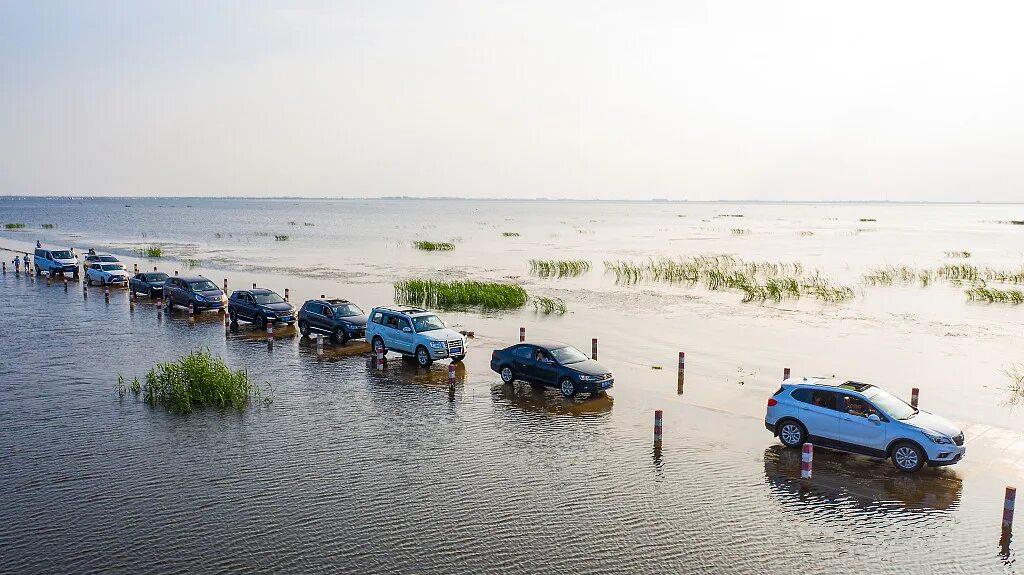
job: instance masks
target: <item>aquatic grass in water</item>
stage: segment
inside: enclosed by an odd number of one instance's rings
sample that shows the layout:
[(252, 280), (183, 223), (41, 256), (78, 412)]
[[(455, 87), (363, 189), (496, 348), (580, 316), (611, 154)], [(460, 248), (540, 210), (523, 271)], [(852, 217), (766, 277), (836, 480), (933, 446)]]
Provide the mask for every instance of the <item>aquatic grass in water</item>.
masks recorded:
[(56, 224), (48, 223), (39, 224), (42, 229), (56, 229), (57, 225)]
[(162, 248), (155, 246), (151, 246), (144, 248), (140, 248), (136, 250), (136, 253), (141, 256), (152, 258), (157, 258), (162, 257)]
[(287, 241), (289, 240), (289, 236), (287, 235), (274, 235), (275, 241)]
[(564, 302), (561, 298), (553, 298), (542, 296), (535, 296), (531, 298), (535, 311), (546, 315), (553, 314), (561, 315), (566, 313), (567, 308)]
[(531, 273), (543, 277), (574, 277), (583, 274), (591, 269), (591, 262), (587, 260), (544, 260), (532, 259), (529, 261)]
[(862, 222), (875, 222), (878, 221), (874, 218), (860, 218), (859, 221)]
[(992, 303), (1008, 303), (1017, 304), (1024, 303), (1024, 292), (1018, 289), (1011, 289), (1005, 290), (983, 286), (975, 286), (964, 290), (970, 301), (978, 301)]
[(519, 237), (521, 233), (515, 232), (504, 232), (502, 233), (503, 237)]
[(455, 244), (444, 242), (420, 241), (414, 241), (413, 244), (416, 249), (428, 251), (451, 251), (455, 249)]
[(200, 266), (201, 264), (200, 260), (194, 259), (186, 259), (182, 262), (186, 268), (195, 268)]
[[(122, 397), (129, 391), (137, 395), (141, 392), (144, 401), (154, 407), (160, 405), (174, 412), (187, 413), (198, 407), (215, 407), (221, 410), (231, 406), (243, 411), (251, 399), (260, 399), (261, 393), (259, 387), (251, 382), (245, 370), (231, 371), (220, 356), (213, 356), (208, 350), (198, 349), (171, 362), (158, 363), (146, 374), (144, 384), (140, 384), (138, 377), (126, 386), (123, 376), (119, 375), (117, 390)], [(265, 405), (272, 403), (272, 389), (267, 382), (268, 395), (262, 398)]]
[(950, 258), (970, 258), (972, 254), (968, 251), (946, 251), (944, 253), (945, 257)]
[(27, 227), (26, 224), (22, 223), (5, 223), (4, 226), (5, 229), (10, 230), (19, 229), (23, 229)]
[(746, 235), (750, 234), (750, 230), (748, 229), (733, 228), (732, 230), (731, 228), (731, 234), (734, 235)]
[(444, 281), (417, 279), (410, 279), (394, 283), (396, 301), (406, 304), (430, 307), (434, 306), (449, 308), (472, 306), (479, 306), (485, 309), (515, 309), (527, 304), (528, 294), (520, 285), (469, 280)]

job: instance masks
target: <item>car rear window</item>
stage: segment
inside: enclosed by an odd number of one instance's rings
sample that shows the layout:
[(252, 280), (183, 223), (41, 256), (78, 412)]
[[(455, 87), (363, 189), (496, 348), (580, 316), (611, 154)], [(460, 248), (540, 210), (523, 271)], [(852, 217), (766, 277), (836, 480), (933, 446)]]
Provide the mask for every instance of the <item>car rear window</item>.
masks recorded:
[(530, 358), (532, 354), (532, 350), (531, 346), (522, 345), (524, 346), (518, 346), (513, 349), (513, 355), (517, 357), (524, 358)]

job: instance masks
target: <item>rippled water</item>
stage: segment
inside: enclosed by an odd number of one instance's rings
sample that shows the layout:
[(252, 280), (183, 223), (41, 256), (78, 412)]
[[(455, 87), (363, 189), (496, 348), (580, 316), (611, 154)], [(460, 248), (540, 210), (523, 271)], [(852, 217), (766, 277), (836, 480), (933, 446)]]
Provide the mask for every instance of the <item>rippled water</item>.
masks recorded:
[[(1021, 478), (1019, 415), (997, 405), (973, 409), (999, 392), (981, 385), (962, 398), (953, 392), (972, 381), (948, 378), (925, 389), (923, 397), (968, 426), (969, 457), (957, 467), (904, 476), (870, 459), (818, 451), (813, 482), (799, 481), (799, 454), (781, 449), (762, 425), (764, 399), (777, 385), (780, 364), (871, 369), (855, 358), (838, 359), (843, 347), (876, 352), (888, 371), (996, 369), (1016, 309), (949, 321), (970, 337), (950, 337), (863, 307), (822, 312), (795, 306), (724, 309), (720, 298), (668, 300), (661, 290), (626, 295), (594, 276), (564, 283), (527, 280), (531, 288), (566, 291), (573, 315), (543, 319), (527, 313), (447, 315), (477, 332), (453, 398), (448, 395), (445, 364), (422, 370), (394, 356), (381, 374), (366, 366), (365, 345), (327, 346), (323, 355), (291, 329), (279, 327), (270, 350), (263, 335), (245, 324), (225, 335), (222, 316), (203, 313), (192, 323), (179, 311), (159, 319), (146, 300), (131, 311), (125, 292), (114, 289), (107, 304), (100, 290), (35, 281), (10, 273), (0, 278), (0, 502), (0, 571), (13, 573), (156, 572), (392, 573), (513, 572), (578, 573), (804, 573), (860, 570), (875, 573), (1013, 573), (1017, 544), (999, 545), (1002, 487)], [(181, 417), (114, 393), (118, 372), (130, 377), (202, 345), (274, 387), (274, 404), (240, 413), (200, 411)], [(559, 336), (585, 348), (591, 333), (602, 336), (602, 358), (617, 374), (616, 388), (602, 398), (571, 401), (524, 386), (503, 387), (487, 365), (491, 349), (514, 341), (520, 324), (532, 335)], [(276, 262), (307, 258), (306, 247), (331, 253), (322, 263), (332, 269), (357, 268), (380, 254), (401, 253), (379, 276), (402, 275), (423, 264), (397, 247), (371, 248), (360, 233), (349, 250), (325, 232), (325, 248), (303, 229), (287, 248), (269, 243), (267, 258), (228, 251), (222, 268), (204, 263), (203, 272), (232, 282), (292, 287), (293, 300), (343, 288), (367, 307), (391, 296), (382, 276), (340, 285), (332, 278), (287, 276)], [(545, 241), (510, 255), (475, 247), (435, 259), (435, 267), (501, 276), (518, 269)], [(116, 217), (109, 243), (127, 245), (134, 229), (146, 230), (145, 240), (188, 241), (188, 233), (154, 233), (155, 219)], [(97, 237), (108, 207), (84, 208), (52, 233)], [(691, 350), (686, 394), (677, 396), (671, 368), (676, 348)], [(665, 409), (665, 440), (659, 451), (652, 444), (652, 410)], [(618, 207), (584, 205), (579, 220), (612, 219)], [(60, 210), (11, 216), (5, 203), (1, 221), (51, 221)], [(984, 350), (979, 363), (953, 354), (964, 338)], [(878, 344), (868, 344), (870, 327), (900, 321)], [(33, 237), (7, 233), (0, 242), (19, 247)], [(644, 240), (607, 250), (643, 252)], [(659, 317), (638, 321), (637, 309), (659, 309)], [(1021, 248), (1005, 245), (1002, 257), (1010, 261)], [(823, 341), (786, 329), (796, 323)], [(588, 249), (573, 231), (571, 251)], [(439, 220), (443, 204), (422, 217)], [(244, 222), (222, 222), (225, 229), (243, 229)], [(416, 233), (396, 224), (394, 237)], [(401, 208), (404, 222), (419, 212)]]

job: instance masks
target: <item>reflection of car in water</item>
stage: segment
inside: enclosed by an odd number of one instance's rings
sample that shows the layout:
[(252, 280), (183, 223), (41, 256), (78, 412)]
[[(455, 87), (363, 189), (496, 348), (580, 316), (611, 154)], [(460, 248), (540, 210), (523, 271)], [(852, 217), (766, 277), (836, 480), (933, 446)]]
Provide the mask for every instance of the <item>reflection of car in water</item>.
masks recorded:
[(497, 403), (520, 409), (524, 411), (557, 416), (568, 415), (578, 417), (588, 417), (601, 416), (610, 412), (614, 403), (614, 398), (606, 393), (586, 401), (579, 401), (569, 398), (565, 398), (555, 392), (548, 392), (543, 388), (535, 388), (527, 386), (517, 387), (510, 385), (497, 385), (491, 388), (492, 400)]
[(948, 420), (913, 407), (877, 386), (851, 381), (836, 386), (831, 380), (789, 378), (768, 401), (764, 424), (788, 447), (798, 447), (809, 441), (815, 445), (881, 458), (891, 458), (897, 468), (905, 472), (916, 472), (926, 463), (931, 466), (956, 464), (965, 455), (964, 434)]
[(766, 449), (764, 453), (765, 479), (772, 492), (781, 499), (822, 505), (820, 509), (831, 514), (835, 509), (830, 505), (867, 507), (875, 510), (890, 511), (924, 508), (938, 510), (948, 510), (956, 506), (961, 497), (962, 481), (953, 471), (942, 469), (931, 469), (915, 475), (908, 475), (887, 467), (879, 467), (873, 460), (853, 454), (826, 451), (814, 455), (813, 480), (800, 480), (801, 452), (776, 444)]

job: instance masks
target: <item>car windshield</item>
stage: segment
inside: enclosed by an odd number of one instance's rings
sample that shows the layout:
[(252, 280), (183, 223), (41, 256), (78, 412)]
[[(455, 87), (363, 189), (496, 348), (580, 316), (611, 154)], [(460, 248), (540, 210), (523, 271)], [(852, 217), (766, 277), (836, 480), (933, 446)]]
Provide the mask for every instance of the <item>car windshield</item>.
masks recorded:
[(56, 251), (52, 251), (51, 254), (53, 258), (58, 259), (72, 259), (73, 256), (71, 255), (70, 251), (64, 250), (60, 250)]
[(873, 388), (864, 392), (865, 397), (872, 401), (875, 405), (894, 418), (901, 420), (907, 419), (915, 415), (919, 411), (902, 400), (879, 388)]
[(169, 277), (167, 274), (160, 272), (155, 273), (149, 273), (144, 275), (146, 281), (153, 282), (165, 281)]
[(120, 262), (117, 258), (113, 256), (106, 255), (104, 256), (99, 256), (99, 261), (104, 262)]
[(336, 317), (345, 317), (362, 315), (363, 313), (359, 307), (353, 304), (341, 304), (332, 306), (333, 311)]
[(102, 270), (107, 271), (112, 271), (117, 270), (124, 269), (122, 265), (116, 264), (103, 264), (101, 267)]
[(564, 365), (581, 362), (586, 360), (589, 358), (579, 350), (573, 347), (567, 347), (549, 350), (551, 354), (557, 362)]
[(412, 318), (414, 328), (416, 332), (422, 332), (440, 329), (443, 329), (445, 326), (441, 320), (435, 315), (427, 315)]
[(282, 303), (284, 300), (281, 296), (273, 292), (267, 293), (259, 293), (253, 294), (256, 303), (261, 305)]
[(212, 282), (208, 280), (203, 280), (199, 281), (191, 282), (187, 285), (194, 291), (207, 291), (214, 290), (218, 289), (216, 285)]

